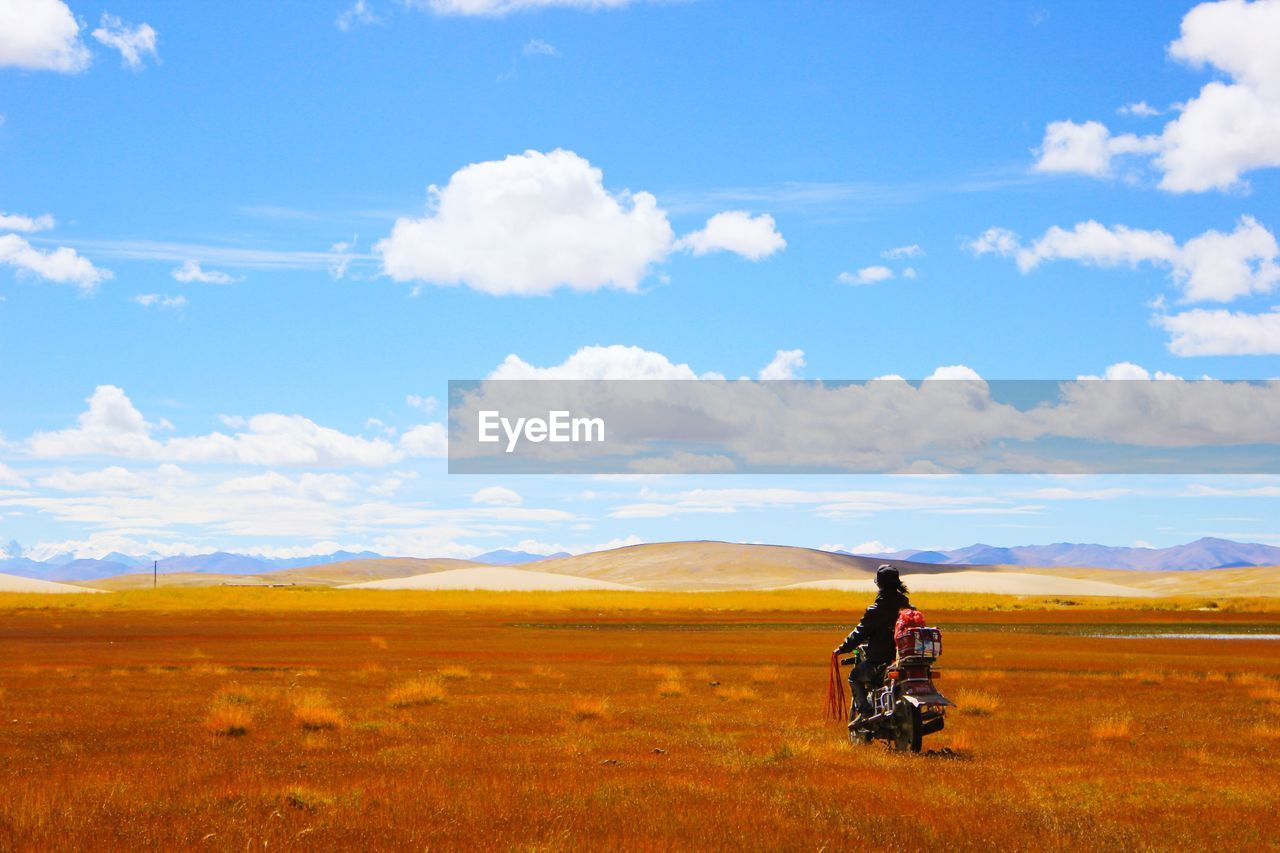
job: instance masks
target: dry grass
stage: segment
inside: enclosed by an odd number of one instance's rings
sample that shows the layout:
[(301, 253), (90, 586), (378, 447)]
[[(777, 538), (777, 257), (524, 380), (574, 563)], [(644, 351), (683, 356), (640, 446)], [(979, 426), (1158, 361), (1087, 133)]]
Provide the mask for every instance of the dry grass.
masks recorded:
[(723, 700), (735, 702), (755, 702), (759, 697), (755, 690), (749, 687), (732, 685), (718, 688), (716, 691), (716, 696)]
[(1103, 717), (1094, 723), (1090, 729), (1093, 736), (1099, 739), (1117, 739), (1130, 737), (1133, 727), (1133, 719), (1130, 715), (1115, 714)]
[(303, 690), (293, 694), (289, 700), (295, 722), (303, 729), (310, 731), (332, 730), (342, 727), (346, 721), (343, 713), (332, 705), (325, 693), (319, 690)]
[(295, 786), (288, 789), (285, 793), (285, 801), (289, 806), (306, 811), (315, 811), (332, 806), (336, 800), (333, 796), (307, 787)]
[(216, 735), (234, 737), (245, 735), (249, 730), (256, 716), (252, 707), (253, 701), (249, 693), (235, 687), (223, 687), (214, 695), (208, 715), (205, 719), (205, 727)]
[(600, 720), (608, 716), (608, 703), (607, 699), (595, 697), (577, 697), (571, 703), (569, 709), (570, 718), (579, 722), (591, 720)]
[(686, 690), (682, 682), (672, 679), (660, 682), (657, 688), (658, 695), (665, 698), (675, 698), (685, 696)]
[[(946, 635), (942, 691), (962, 704), (919, 757), (848, 745), (843, 725), (822, 719), (828, 650), (847, 632), (850, 612), (789, 610), (775, 597), (762, 610), (697, 610), (684, 605), (650, 613), (576, 607), (529, 617), (527, 609), (497, 610), (488, 602), (434, 612), (329, 612), (323, 609), (66, 611), (0, 610), (0, 850), (89, 849), (629, 850), (762, 849), (1198, 849), (1227, 837), (1236, 849), (1280, 847), (1280, 704), (1250, 694), (1274, 689), (1280, 670), (1273, 643), (1128, 640), (1034, 633), (1035, 624), (1266, 621), (1239, 614), (1056, 609), (928, 614)], [(390, 707), (393, 690), (423, 677), (448, 690), (447, 705)], [(1243, 739), (1207, 740), (1205, 722), (1222, 719), (1224, 698), (1249, 712)], [(244, 737), (215, 737), (207, 726), (216, 708), (252, 712)], [(319, 697), (316, 708), (346, 721), (335, 728), (307, 729), (294, 714), (303, 696)], [(994, 715), (965, 713), (976, 692), (996, 702)], [(456, 664), (473, 672), (468, 680), (445, 681), (437, 670)], [(664, 700), (656, 689), (668, 679), (684, 686), (684, 696)], [(1125, 673), (1160, 672), (1161, 684), (1123, 678)], [(222, 678), (196, 669), (212, 664), (230, 670)], [(386, 640), (392, 655), (368, 641), (373, 631)], [(1203, 674), (1226, 670), (1220, 686)], [(752, 680), (772, 668), (775, 682)]]
[(471, 678), (472, 674), (468, 668), (454, 665), (444, 667), (439, 670), (439, 675), (442, 679), (449, 680), (465, 680)]
[(976, 690), (962, 689), (957, 691), (949, 697), (955, 702), (960, 713), (976, 716), (986, 716), (994, 714), (999, 710), (1001, 703), (999, 697), (990, 693)]
[(1250, 691), (1250, 695), (1254, 698), (1269, 703), (1280, 703), (1280, 684), (1272, 683), (1263, 685)]
[(779, 669), (775, 666), (765, 666), (752, 671), (750, 679), (753, 683), (765, 685), (771, 685), (777, 683), (780, 677)]
[(400, 708), (441, 703), (446, 700), (447, 694), (444, 685), (439, 677), (419, 677), (402, 682), (392, 688), (387, 697), (387, 702), (391, 707)]

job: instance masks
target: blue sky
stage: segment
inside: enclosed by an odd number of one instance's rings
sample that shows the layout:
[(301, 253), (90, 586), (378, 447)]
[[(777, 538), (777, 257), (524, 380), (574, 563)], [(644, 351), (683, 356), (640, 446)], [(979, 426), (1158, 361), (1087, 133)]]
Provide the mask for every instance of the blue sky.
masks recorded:
[(11, 34), (0, 38), (0, 467), (0, 536), (41, 552), (128, 549), (309, 552), (343, 545), (433, 557), (534, 543), (573, 547), (682, 538), (902, 547), (1067, 540), (1168, 545), (1211, 533), (1276, 542), (1278, 478), (1052, 478), (682, 477), (639, 479), (447, 477), (439, 452), (440, 411), (409, 397), (444, 399), (449, 378), (484, 378), (511, 356), (533, 369), (568, 364), (597, 376), (643, 369), (755, 376), (784, 352), (774, 369), (802, 378), (925, 377), (941, 366), (964, 365), (986, 378), (1072, 378), (1124, 363), (1187, 377), (1260, 379), (1280, 375), (1275, 233), (1280, 227), (1280, 64), (1280, 3), (990, 3), (979, 9), (934, 4), (461, 0), (207, 4), (0, 0)]

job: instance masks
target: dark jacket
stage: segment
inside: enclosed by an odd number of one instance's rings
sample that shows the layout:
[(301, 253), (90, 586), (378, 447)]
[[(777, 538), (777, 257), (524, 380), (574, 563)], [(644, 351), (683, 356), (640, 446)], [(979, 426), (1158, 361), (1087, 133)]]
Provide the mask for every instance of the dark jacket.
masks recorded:
[(892, 661), (896, 655), (894, 629), (900, 610), (910, 606), (907, 596), (895, 590), (881, 590), (874, 603), (867, 608), (860, 622), (837, 649), (837, 654), (847, 654), (866, 642), (868, 646), (868, 660), (878, 663)]

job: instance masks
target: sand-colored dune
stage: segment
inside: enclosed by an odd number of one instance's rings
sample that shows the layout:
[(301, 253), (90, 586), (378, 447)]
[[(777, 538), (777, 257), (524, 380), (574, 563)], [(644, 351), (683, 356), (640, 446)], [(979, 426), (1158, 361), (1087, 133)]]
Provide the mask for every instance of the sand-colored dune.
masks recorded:
[[(683, 541), (638, 545), (538, 562), (539, 569), (662, 590), (699, 590), (763, 588), (804, 581), (837, 578), (860, 579), (869, 577), (883, 560), (845, 555), (800, 547), (729, 543), (713, 541)], [(935, 571), (936, 567), (900, 562), (903, 568), (915, 567), (922, 571)]]
[(1177, 571), (1147, 571), (1079, 568), (1043, 568), (1001, 567), (1014, 573), (1028, 571), (1057, 576), (1116, 583), (1145, 590), (1154, 594), (1167, 595), (1221, 597), (1280, 597), (1280, 565), (1235, 568)]
[[(903, 582), (914, 592), (957, 592), (1047, 596), (1070, 596), (1143, 597), (1160, 596), (1161, 592), (1136, 588), (1108, 582), (1030, 573), (1000, 572), (967, 570), (941, 574), (903, 574)], [(871, 593), (873, 584), (867, 580), (828, 579), (787, 585), (784, 589), (826, 589)]]
[(104, 591), (81, 586), (54, 582), (0, 573), (0, 592), (7, 593), (73, 594), (78, 593), (99, 593)]
[(342, 589), (425, 590), (549, 591), (588, 590), (638, 590), (638, 587), (605, 581), (539, 571), (502, 567), (485, 567), (449, 570), (399, 578), (395, 578), (344, 585)]

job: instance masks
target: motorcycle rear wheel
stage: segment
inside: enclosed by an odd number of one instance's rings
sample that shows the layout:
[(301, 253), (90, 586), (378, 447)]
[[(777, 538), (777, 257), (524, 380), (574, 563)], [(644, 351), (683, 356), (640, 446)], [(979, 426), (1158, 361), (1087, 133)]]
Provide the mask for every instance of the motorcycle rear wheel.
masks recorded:
[(893, 746), (896, 751), (909, 751), (917, 753), (921, 751), (923, 735), (920, 708), (906, 701), (900, 701), (893, 715), (893, 725), (895, 736), (893, 742)]

